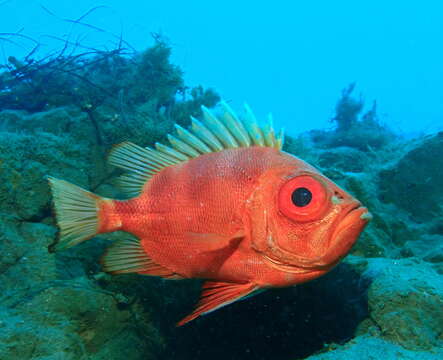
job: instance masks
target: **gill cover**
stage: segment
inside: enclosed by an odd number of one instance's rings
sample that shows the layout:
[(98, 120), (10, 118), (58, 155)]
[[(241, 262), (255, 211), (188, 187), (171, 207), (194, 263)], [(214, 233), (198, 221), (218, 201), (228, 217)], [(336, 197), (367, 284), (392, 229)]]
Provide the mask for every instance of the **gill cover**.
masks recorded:
[(327, 247), (331, 224), (338, 211), (331, 200), (335, 188), (329, 188), (335, 185), (326, 179), (314, 168), (302, 160), (282, 152), (282, 156), (287, 160), (285, 165), (278, 169), (272, 168), (261, 176), (258, 184), (247, 205), (249, 223), (248, 227), (252, 242), (252, 247), (265, 258), (285, 272), (304, 272), (313, 267), (314, 263), (317, 265)]

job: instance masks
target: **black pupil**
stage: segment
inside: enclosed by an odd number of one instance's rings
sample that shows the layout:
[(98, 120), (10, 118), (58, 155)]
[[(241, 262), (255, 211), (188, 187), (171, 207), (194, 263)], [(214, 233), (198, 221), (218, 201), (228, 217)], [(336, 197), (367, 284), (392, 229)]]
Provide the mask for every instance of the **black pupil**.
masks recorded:
[(312, 198), (312, 193), (307, 189), (303, 187), (302, 187), (295, 189), (291, 197), (293, 204), (299, 207), (303, 207), (307, 205), (311, 202)]

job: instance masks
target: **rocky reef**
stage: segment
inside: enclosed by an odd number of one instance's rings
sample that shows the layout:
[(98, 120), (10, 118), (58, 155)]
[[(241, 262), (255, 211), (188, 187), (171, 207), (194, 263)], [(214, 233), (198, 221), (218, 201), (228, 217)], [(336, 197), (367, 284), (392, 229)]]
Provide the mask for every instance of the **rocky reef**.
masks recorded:
[(190, 115), (200, 117), (200, 106), (214, 107), (220, 98), (214, 91), (200, 87), (189, 89), (184, 84), (181, 70), (169, 62), (170, 46), (159, 40), (152, 47), (140, 54), (128, 56), (119, 51), (103, 52), (87, 57), (59, 57), (38, 61), (12, 59), (0, 76), (0, 254), (0, 359), (182, 359), (380, 359), (443, 359), (443, 207), (443, 133), (406, 140), (379, 122), (375, 104), (362, 116), (363, 100), (353, 96), (354, 84), (346, 88), (337, 104), (333, 129), (315, 131), (286, 139), (285, 150), (305, 159), (353, 194), (371, 209), (374, 218), (349, 256), (326, 277), (292, 288), (269, 291), (251, 299), (242, 301), (176, 329), (174, 323), (191, 309), (198, 295), (200, 283), (196, 281), (171, 282), (134, 275), (111, 276), (101, 272), (98, 260), (104, 250), (119, 234), (103, 236), (56, 255), (47, 251), (56, 234), (46, 176), (50, 175), (68, 180), (105, 196), (120, 196), (112, 183), (120, 172), (106, 166), (104, 159), (112, 144), (127, 140), (146, 146), (163, 139), (175, 121), (186, 126)]

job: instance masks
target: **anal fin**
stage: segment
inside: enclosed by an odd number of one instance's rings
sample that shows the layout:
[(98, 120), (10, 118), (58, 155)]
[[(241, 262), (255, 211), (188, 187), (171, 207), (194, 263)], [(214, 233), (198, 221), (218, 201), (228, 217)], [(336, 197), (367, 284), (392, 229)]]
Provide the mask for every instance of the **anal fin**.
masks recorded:
[(177, 323), (177, 326), (181, 326), (201, 315), (207, 314), (244, 297), (259, 289), (259, 288), (256, 284), (250, 283), (241, 284), (211, 281), (206, 281), (203, 286), (203, 290), (199, 301), (193, 312)]
[(181, 276), (166, 268), (154, 262), (146, 253), (142, 247), (139, 240), (127, 237), (117, 241), (108, 248), (101, 260), (104, 271), (113, 274), (136, 273), (152, 276), (156, 276), (171, 279), (182, 279)]

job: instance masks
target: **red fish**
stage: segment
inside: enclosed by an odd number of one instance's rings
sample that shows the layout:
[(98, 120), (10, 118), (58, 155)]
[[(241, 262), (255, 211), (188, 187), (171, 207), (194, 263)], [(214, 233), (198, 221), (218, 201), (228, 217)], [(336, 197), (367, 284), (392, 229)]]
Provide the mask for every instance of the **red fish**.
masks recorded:
[(122, 238), (110, 246), (101, 260), (105, 271), (115, 274), (136, 273), (172, 279), (198, 278), (205, 279), (201, 298), (194, 311), (177, 324), (180, 325), (262, 289), (291, 286), (317, 278), (330, 270), (348, 253), (372, 215), (351, 196), (307, 163), (282, 151), (283, 133), (276, 135), (271, 124), (260, 127), (250, 109), (246, 105), (246, 116), (240, 119), (226, 103), (222, 103), (222, 112), (218, 117), (203, 107), (204, 118), (201, 122), (193, 118), (191, 129), (185, 129), (176, 125), (177, 134), (168, 136), (170, 147), (156, 143), (156, 149), (145, 148), (126, 142), (113, 148), (109, 163), (130, 172), (119, 179), (121, 187), (131, 198), (127, 200), (115, 200), (100, 197), (62, 180), (50, 178), (57, 220), (60, 231), (56, 250), (64, 249), (91, 238), (98, 234), (122, 230), (134, 235), (135, 239)]

